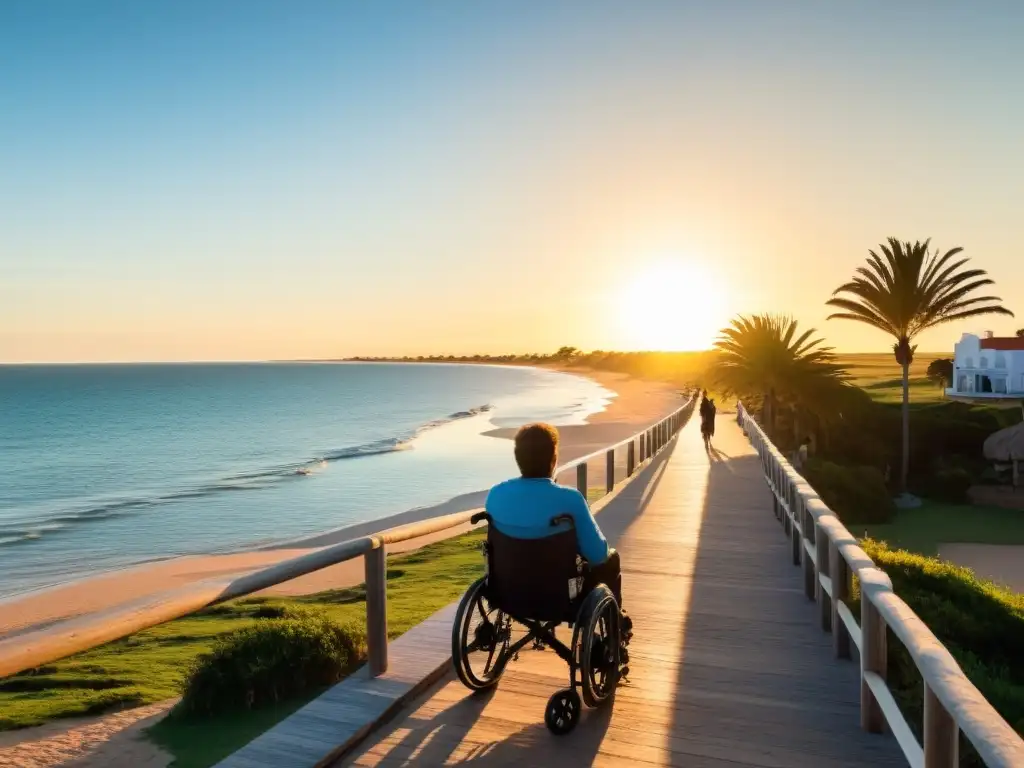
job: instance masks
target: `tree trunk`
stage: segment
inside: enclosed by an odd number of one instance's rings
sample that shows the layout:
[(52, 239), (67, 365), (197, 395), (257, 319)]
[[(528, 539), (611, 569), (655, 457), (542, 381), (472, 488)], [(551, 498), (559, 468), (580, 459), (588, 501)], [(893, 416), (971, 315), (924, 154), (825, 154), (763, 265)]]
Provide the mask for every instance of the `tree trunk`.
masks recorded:
[(901, 492), (905, 494), (908, 490), (909, 463), (910, 455), (909, 392), (909, 362), (904, 360), (902, 364), (902, 455), (900, 485)]

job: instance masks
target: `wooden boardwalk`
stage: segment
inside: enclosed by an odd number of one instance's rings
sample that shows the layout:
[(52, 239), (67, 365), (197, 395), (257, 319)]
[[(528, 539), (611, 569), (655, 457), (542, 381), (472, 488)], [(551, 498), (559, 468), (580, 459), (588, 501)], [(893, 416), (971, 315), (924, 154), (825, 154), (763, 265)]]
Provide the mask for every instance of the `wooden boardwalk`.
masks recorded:
[(378, 766), (426, 765), (523, 766), (685, 766), (689, 768), (906, 766), (893, 738), (863, 733), (859, 727), (859, 681), (856, 665), (833, 658), (830, 637), (818, 628), (815, 607), (804, 597), (799, 569), (792, 567), (789, 545), (773, 515), (759, 460), (734, 422), (720, 418), (715, 456), (705, 454), (695, 423), (686, 427), (675, 445), (604, 510), (598, 521), (624, 557), (624, 603), (636, 622), (631, 648), (631, 681), (605, 710), (585, 710), (581, 723), (569, 737), (552, 737), (543, 724), (544, 705), (551, 693), (567, 685), (566, 666), (550, 651), (526, 651), (507, 671), (496, 691), (473, 696), (450, 674), (337, 765)]

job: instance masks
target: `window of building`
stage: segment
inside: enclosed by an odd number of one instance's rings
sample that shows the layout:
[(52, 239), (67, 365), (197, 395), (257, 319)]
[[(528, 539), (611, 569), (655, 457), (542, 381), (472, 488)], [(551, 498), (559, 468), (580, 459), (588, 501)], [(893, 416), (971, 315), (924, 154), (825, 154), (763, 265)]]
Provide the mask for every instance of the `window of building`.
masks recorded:
[(989, 367), (989, 362), (987, 357), (983, 356), (980, 358), (980, 362), (979, 366), (981, 369), (985, 369)]
[(973, 357), (967, 357), (965, 360), (965, 367), (968, 368), (973, 368), (974, 364)]
[(992, 382), (993, 384), (993, 392), (999, 394), (1007, 394), (1007, 381), (1006, 377), (1001, 376), (993, 378)]
[(1006, 356), (1002, 353), (997, 353), (995, 360), (995, 367), (997, 368), (1006, 369)]

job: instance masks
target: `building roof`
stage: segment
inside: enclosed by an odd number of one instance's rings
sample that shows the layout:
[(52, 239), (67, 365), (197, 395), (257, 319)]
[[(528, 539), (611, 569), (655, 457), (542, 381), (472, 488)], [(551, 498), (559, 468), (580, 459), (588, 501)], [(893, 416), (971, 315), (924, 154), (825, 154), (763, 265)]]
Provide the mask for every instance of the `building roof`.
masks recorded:
[(980, 341), (980, 348), (983, 349), (1007, 351), (1024, 351), (1024, 337), (994, 337), (990, 338), (982, 338)]

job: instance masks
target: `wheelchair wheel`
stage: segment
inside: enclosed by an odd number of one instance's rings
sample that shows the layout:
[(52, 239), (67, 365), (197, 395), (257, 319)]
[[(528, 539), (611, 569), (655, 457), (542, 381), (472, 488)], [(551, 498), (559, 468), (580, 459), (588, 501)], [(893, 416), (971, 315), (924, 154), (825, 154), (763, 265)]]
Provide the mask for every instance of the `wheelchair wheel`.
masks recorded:
[(507, 651), (511, 633), (510, 619), (490, 603), (485, 593), (486, 578), (481, 578), (468, 589), (459, 605), (452, 631), (452, 657), (456, 672), (461, 682), (468, 688), (475, 691), (487, 689), (497, 684), (508, 660)]
[(545, 712), (545, 724), (554, 735), (564, 735), (573, 730), (579, 721), (582, 707), (579, 694), (569, 688), (553, 694), (548, 701)]
[(602, 584), (593, 590), (584, 604), (576, 630), (579, 636), (575, 643), (579, 661), (583, 699), (589, 707), (599, 707), (610, 699), (619, 681), (621, 637), (619, 606), (610, 590)]

